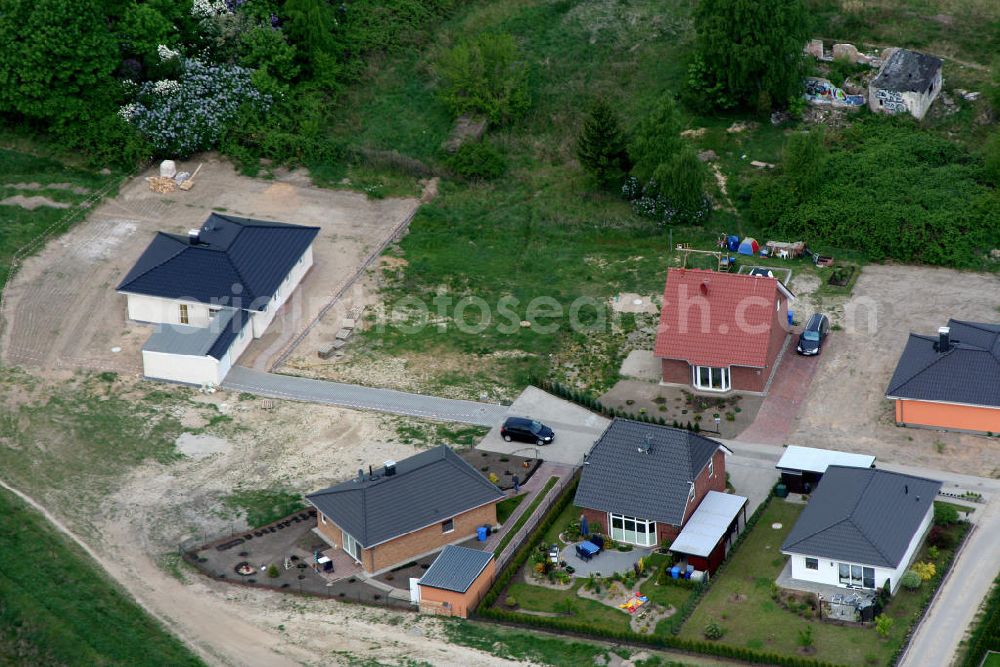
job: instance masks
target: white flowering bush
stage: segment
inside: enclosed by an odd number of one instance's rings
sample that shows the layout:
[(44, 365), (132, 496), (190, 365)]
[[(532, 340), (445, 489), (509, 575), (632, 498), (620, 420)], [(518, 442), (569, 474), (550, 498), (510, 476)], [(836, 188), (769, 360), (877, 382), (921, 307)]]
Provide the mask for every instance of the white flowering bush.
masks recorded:
[(699, 199), (697, 204), (688, 208), (678, 206), (667, 197), (662, 194), (659, 186), (656, 181), (652, 179), (644, 186), (633, 176), (628, 176), (622, 186), (622, 195), (631, 202), (633, 211), (638, 215), (652, 219), (662, 224), (680, 223), (689, 224), (697, 224), (706, 220), (711, 212), (711, 200), (703, 194)]
[(228, 13), (229, 9), (225, 0), (193, 0), (191, 11), (191, 15), (201, 19), (213, 17), (224, 13)]
[(179, 57), (181, 53), (177, 50), (174, 50), (165, 45), (161, 44), (157, 48), (157, 53), (160, 60), (165, 62)]
[(234, 121), (242, 108), (249, 105), (257, 113), (265, 113), (273, 103), (271, 97), (260, 92), (251, 81), (252, 70), (234, 65), (208, 65), (194, 59), (183, 59), (179, 81), (165, 80), (145, 83), (140, 87), (137, 100), (121, 108), (118, 113), (147, 138), (159, 154), (184, 157), (198, 151), (211, 149), (216, 146), (230, 123)]

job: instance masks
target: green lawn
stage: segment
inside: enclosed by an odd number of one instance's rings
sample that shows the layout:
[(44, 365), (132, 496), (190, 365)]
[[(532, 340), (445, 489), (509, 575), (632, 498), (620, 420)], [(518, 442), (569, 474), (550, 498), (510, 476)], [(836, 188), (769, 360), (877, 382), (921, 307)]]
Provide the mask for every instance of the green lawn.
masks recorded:
[[(506, 599), (516, 598), (520, 611), (533, 611), (557, 614), (576, 623), (581, 623), (605, 630), (625, 631), (629, 629), (630, 616), (625, 612), (596, 601), (579, 597), (576, 592), (582, 584), (582, 580), (577, 580), (569, 590), (557, 590), (521, 583), (514, 583), (509, 586)], [(572, 613), (566, 614), (564, 605), (568, 602), (572, 607)]]
[[(681, 631), (680, 637), (702, 641), (704, 627), (713, 620), (725, 629), (724, 643), (770, 653), (795, 654), (799, 649), (797, 638), (802, 629), (811, 626), (817, 660), (847, 665), (885, 665), (903, 640), (909, 625), (914, 621), (923, 601), (932, 591), (928, 583), (913, 593), (900, 588), (883, 612), (895, 621), (887, 638), (881, 640), (872, 627), (834, 624), (807, 620), (782, 608), (771, 597), (769, 589), (787, 560), (780, 553), (780, 546), (805, 506), (774, 499), (720, 574)], [(927, 560), (926, 545), (918, 556), (918, 560)], [(781, 523), (781, 529), (772, 528), (773, 523)], [(942, 549), (942, 558), (948, 553)]]
[(1000, 667), (1000, 653), (994, 652), (990, 652), (986, 657), (983, 663), (982, 662), (982, 667)]
[(523, 493), (506, 499), (497, 504), (497, 522), (503, 525), (516, 509), (523, 501), (528, 494)]
[[(75, 192), (71, 189), (46, 187), (52, 184), (68, 184), (72, 188), (81, 188), (91, 192), (98, 190), (116, 177), (112, 175), (104, 176), (94, 172), (66, 165), (55, 158), (34, 156), (28, 153), (0, 148), (0, 200), (19, 195), (26, 197), (42, 196), (61, 204), (75, 205), (86, 199), (89, 194)], [(30, 210), (14, 205), (2, 205), (0, 209), (0, 287), (5, 283), (14, 253), (67, 215), (68, 209), (43, 206)], [(14, 188), (13, 185), (23, 185), (39, 184), (39, 189)]]
[(0, 594), (0, 664), (29, 667), (64, 665), (119, 665), (131, 667), (145, 665), (198, 665), (203, 664), (175, 638), (148, 616), (81, 551), (58, 533), (42, 517), (5, 491), (0, 491)]

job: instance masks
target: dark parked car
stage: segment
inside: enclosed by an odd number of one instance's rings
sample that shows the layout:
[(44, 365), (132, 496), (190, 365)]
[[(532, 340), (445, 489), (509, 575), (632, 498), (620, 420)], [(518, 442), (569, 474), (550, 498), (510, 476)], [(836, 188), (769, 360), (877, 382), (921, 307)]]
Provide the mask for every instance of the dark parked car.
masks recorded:
[(542, 445), (551, 443), (554, 438), (554, 431), (538, 421), (526, 418), (510, 417), (504, 422), (500, 432), (505, 441), (517, 440)]
[(819, 353), (823, 343), (830, 330), (830, 323), (828, 317), (822, 314), (816, 313), (809, 320), (804, 330), (800, 335), (797, 347), (797, 352), (804, 355), (815, 355)]

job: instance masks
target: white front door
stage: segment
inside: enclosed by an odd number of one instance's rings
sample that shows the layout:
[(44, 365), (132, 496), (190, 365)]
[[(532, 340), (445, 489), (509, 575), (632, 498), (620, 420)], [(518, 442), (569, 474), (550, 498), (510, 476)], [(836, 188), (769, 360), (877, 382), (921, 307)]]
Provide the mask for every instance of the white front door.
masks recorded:
[(420, 578), (409, 578), (410, 594), (410, 603), (413, 605), (418, 605), (420, 600), (420, 593), (418, 583)]

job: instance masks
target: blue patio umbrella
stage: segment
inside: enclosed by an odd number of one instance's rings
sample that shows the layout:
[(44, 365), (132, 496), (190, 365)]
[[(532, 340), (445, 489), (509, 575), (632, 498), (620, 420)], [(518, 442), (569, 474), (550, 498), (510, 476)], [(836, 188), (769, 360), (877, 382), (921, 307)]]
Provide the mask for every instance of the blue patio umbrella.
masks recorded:
[(588, 522), (585, 515), (581, 515), (581, 519), (580, 521), (581, 527), (580, 529), (583, 536), (589, 536), (589, 529)]

